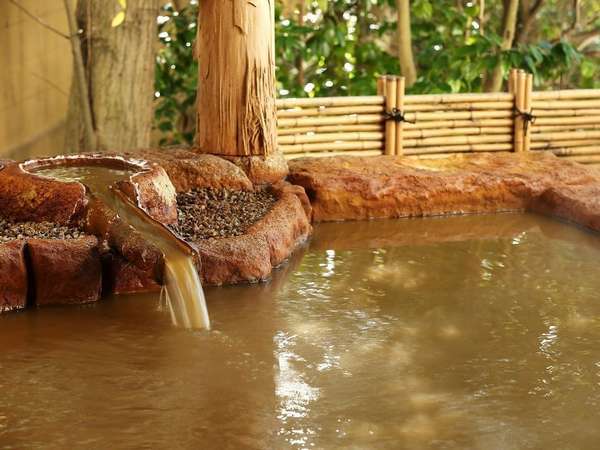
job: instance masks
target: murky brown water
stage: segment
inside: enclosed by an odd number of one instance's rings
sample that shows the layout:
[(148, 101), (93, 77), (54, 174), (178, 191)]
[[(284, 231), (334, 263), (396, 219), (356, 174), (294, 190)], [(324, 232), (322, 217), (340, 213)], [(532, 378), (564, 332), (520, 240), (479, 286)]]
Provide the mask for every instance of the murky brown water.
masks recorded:
[(214, 330), (195, 333), (172, 327), (155, 298), (116, 298), (91, 307), (48, 309), (0, 317), (0, 448), (113, 449), (284, 448), (497, 449), (596, 449), (600, 440), (600, 314), (598, 264), (600, 260), (600, 237), (533, 215), (502, 216), (320, 225), (310, 246), (277, 273), (269, 284), (206, 290)]

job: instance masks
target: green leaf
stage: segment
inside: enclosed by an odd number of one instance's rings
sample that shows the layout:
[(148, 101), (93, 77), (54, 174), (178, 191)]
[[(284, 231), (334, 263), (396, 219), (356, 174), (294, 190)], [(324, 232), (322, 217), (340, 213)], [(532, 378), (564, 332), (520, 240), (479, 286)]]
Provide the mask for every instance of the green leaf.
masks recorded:
[(111, 23), (111, 25), (114, 29), (115, 28), (119, 26), (124, 22), (125, 18), (125, 12), (123, 11), (119, 11), (114, 17)]

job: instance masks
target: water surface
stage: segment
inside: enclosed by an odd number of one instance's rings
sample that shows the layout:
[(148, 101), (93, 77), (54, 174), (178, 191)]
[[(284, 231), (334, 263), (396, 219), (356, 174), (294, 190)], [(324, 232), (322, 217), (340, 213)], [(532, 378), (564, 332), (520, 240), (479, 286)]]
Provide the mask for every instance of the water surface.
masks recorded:
[(318, 225), (313, 240), (267, 284), (207, 289), (213, 331), (191, 332), (173, 327), (155, 297), (118, 297), (90, 307), (48, 309), (0, 316), (0, 448), (88, 449), (123, 448), (329, 448), (452, 449), (594, 449), (600, 440), (600, 321), (599, 236), (533, 215), (502, 215), (496, 216)]

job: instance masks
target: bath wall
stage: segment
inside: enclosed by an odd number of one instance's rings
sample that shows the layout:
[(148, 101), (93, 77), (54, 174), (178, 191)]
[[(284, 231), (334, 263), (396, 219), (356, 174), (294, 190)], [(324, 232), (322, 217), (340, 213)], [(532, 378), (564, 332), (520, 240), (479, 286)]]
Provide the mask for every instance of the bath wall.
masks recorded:
[[(68, 98), (72, 69), (72, 62), (69, 42), (41, 25), (8, 0), (0, 0), (0, 82), (0, 157), (20, 159), (32, 155), (41, 155), (58, 148), (63, 145)], [(67, 24), (63, 0), (14, 0), (34, 15), (46, 23), (66, 33)]]

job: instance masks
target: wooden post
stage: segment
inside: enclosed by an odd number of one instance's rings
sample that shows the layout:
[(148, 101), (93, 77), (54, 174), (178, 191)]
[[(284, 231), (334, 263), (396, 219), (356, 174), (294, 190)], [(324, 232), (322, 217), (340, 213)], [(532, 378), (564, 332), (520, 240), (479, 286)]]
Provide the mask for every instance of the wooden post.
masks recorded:
[[(524, 111), (528, 114), (532, 114), (532, 102), (533, 80), (533, 74), (526, 74), (525, 84), (524, 101)], [(533, 123), (530, 120), (529, 123), (524, 124), (525, 126), (525, 131), (523, 145), (523, 151), (529, 151), (530, 149)]]
[[(397, 77), (396, 109), (402, 114), (404, 114), (404, 106), (405, 84), (405, 77)], [(403, 155), (403, 122), (396, 122), (396, 132), (395, 155)]]
[(228, 156), (267, 156), (277, 153), (276, 134), (274, 26), (274, 2), (267, 0), (245, 1), (204, 0), (198, 3), (202, 26), (198, 27), (197, 52), (199, 62), (197, 151)]
[[(397, 94), (397, 77), (393, 76), (388, 76), (386, 79), (386, 93), (385, 102), (386, 112), (391, 113), (396, 108)], [(385, 155), (395, 155), (396, 135), (396, 121), (387, 119), (385, 126)]]
[(381, 75), (377, 80), (377, 95), (380, 96), (385, 96), (387, 77), (386, 75)]
[(519, 70), (517, 74), (515, 89), (515, 108), (514, 131), (514, 152), (522, 152), (524, 149), (523, 145), (524, 143), (524, 135), (525, 121), (523, 117), (520, 113), (524, 111), (525, 105), (525, 92), (527, 75), (523, 70)]

